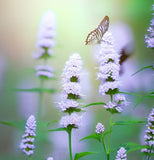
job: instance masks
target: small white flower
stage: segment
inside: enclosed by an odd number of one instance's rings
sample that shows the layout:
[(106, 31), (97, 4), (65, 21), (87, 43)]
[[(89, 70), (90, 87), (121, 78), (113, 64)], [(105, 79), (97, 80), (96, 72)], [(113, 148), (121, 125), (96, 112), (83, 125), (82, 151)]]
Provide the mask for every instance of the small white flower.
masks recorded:
[(49, 49), (39, 48), (37, 52), (34, 54), (33, 58), (38, 59), (42, 57), (43, 55), (47, 54), (48, 56), (52, 56), (53, 54), (53, 53), (52, 49), (47, 48)]
[(71, 94), (81, 97), (82, 96), (81, 89), (81, 85), (79, 83), (71, 82), (67, 82), (69, 83), (65, 83), (63, 86), (63, 90), (64, 94)]
[(72, 99), (67, 99), (58, 103), (58, 107), (62, 112), (63, 110), (63, 112), (69, 108), (73, 107), (71, 108), (77, 108), (79, 105), (80, 104), (76, 101)]
[(99, 73), (97, 75), (98, 78), (101, 79), (106, 79), (110, 77), (114, 80), (118, 80), (119, 78), (120, 65), (115, 64), (115, 63), (110, 62), (106, 64), (99, 67)]
[(103, 132), (104, 132), (104, 125), (103, 125), (100, 123), (99, 122), (96, 126), (96, 128), (95, 132), (99, 134)]
[(66, 83), (72, 81), (71, 77), (72, 79), (72, 77), (76, 78), (77, 82), (80, 82), (81, 71), (82, 67), (82, 60), (79, 54), (77, 53), (75, 53), (71, 55), (69, 59), (65, 64), (65, 68), (64, 66), (62, 77), (63, 77), (63, 83)]
[(113, 102), (109, 101), (105, 106), (104, 104), (104, 108), (105, 108), (113, 113), (119, 112), (119, 113), (123, 111), (123, 107), (124, 108), (126, 104), (125, 100), (125, 96), (121, 94), (116, 94), (113, 98)]
[(107, 31), (103, 36), (102, 38), (102, 42), (101, 44), (103, 47), (104, 44), (113, 45), (114, 42), (111, 32)]
[(99, 90), (100, 95), (106, 95), (106, 91), (107, 93), (111, 88), (111, 90), (118, 89), (121, 84), (121, 82), (119, 81), (109, 81), (105, 82), (105, 83), (100, 85)]
[[(150, 26), (147, 30), (149, 32), (148, 36), (146, 33), (145, 38), (145, 43), (147, 44), (147, 48), (154, 48), (154, 15), (153, 13), (153, 18), (152, 18)], [(153, 9), (154, 7), (153, 8), (154, 5), (152, 5)]]
[(53, 11), (47, 11), (43, 16), (41, 21), (40, 24), (37, 37), (37, 43), (36, 45), (39, 49), (35, 55), (35, 58), (40, 58), (46, 55), (47, 56), (51, 56), (52, 54), (52, 52), (50, 48), (54, 47), (55, 45), (56, 44), (54, 39), (56, 35), (56, 29), (55, 31), (56, 25), (56, 17)]
[(126, 151), (124, 147), (122, 147), (117, 151), (117, 155), (115, 160), (127, 160), (127, 156)]
[[(147, 130), (144, 132), (146, 133), (144, 137), (145, 141), (145, 144), (150, 147), (153, 145), (154, 145), (154, 107), (149, 115), (148, 119)], [(148, 153), (151, 151), (148, 149), (142, 149), (141, 152), (145, 152)], [(154, 149), (153, 150), (152, 148), (151, 153), (154, 153)]]
[(114, 48), (114, 41), (112, 35), (108, 30), (104, 35), (101, 42), (100, 46), (100, 50), (96, 57), (99, 64), (99, 72), (97, 75), (97, 77), (101, 80), (101, 84), (99, 88), (99, 91), (100, 95), (106, 95), (109, 90), (118, 90), (119, 86), (120, 86), (119, 77), (120, 66), (119, 63), (120, 54)]
[(36, 128), (36, 121), (34, 116), (32, 114), (28, 119), (26, 123), (26, 127), (25, 125), (26, 130), (24, 135), (21, 137), (23, 138), (20, 145), (20, 150), (21, 148), (23, 152), (29, 156), (33, 154), (34, 152), (33, 150), (35, 147), (33, 143), (34, 143), (34, 137), (37, 135), (35, 134)]
[(54, 77), (53, 70), (54, 69), (50, 66), (46, 66), (41, 65), (37, 66), (36, 67), (36, 76), (40, 77), (41, 76), (45, 77), (50, 78)]
[(60, 126), (61, 124), (64, 128), (68, 128), (66, 127), (70, 125), (76, 128), (78, 128), (81, 124), (81, 122), (82, 116), (79, 116), (75, 113), (70, 114), (72, 115), (63, 116), (60, 121)]
[(104, 104), (104, 108), (108, 109), (112, 109), (116, 107), (117, 104), (114, 102), (109, 101), (105, 106)]

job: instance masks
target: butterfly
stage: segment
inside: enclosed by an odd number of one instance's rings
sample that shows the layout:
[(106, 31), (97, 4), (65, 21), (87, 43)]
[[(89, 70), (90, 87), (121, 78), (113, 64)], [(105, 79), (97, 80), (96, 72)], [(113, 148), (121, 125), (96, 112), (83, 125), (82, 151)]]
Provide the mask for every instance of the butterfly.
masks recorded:
[(86, 39), (85, 44), (85, 45), (94, 44), (99, 44), (100, 43), (103, 36), (108, 29), (109, 25), (109, 18), (110, 17), (106, 16), (104, 18), (98, 26), (98, 27), (89, 33)]

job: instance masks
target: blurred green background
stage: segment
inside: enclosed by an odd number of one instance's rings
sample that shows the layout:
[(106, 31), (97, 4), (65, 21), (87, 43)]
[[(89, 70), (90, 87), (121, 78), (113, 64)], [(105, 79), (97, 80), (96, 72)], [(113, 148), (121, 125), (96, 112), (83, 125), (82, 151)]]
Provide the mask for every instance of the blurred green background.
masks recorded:
[[(83, 59), (85, 69), (89, 71), (91, 88), (84, 100), (85, 104), (94, 102), (101, 101), (102, 97), (98, 95), (99, 80), (96, 80), (96, 63), (93, 54), (93, 46), (85, 46), (84, 42), (88, 33), (96, 27), (106, 14), (110, 17), (110, 26), (115, 23), (121, 21), (129, 25), (132, 31), (134, 38), (134, 44), (135, 48), (133, 54), (130, 58), (137, 65), (138, 69), (141, 67), (152, 64), (154, 59), (154, 55), (152, 50), (146, 48), (146, 44), (144, 42), (144, 38), (147, 29), (152, 18), (152, 0), (79, 0), (29, 0), (25, 1), (21, 0), (16, 0), (12, 1), (6, 0), (1, 0), (0, 3), (0, 72), (0, 121), (23, 120), (27, 118), (20, 107), (22, 99), (31, 112), (26, 115), (33, 114), (33, 104), (37, 107), (37, 93), (31, 93), (21, 94), (12, 91), (13, 88), (36, 87), (39, 85), (39, 79), (35, 77), (35, 72), (30, 71), (35, 67), (36, 64), (41, 64), (41, 60), (34, 60), (32, 56), (35, 51), (36, 53), (36, 37), (40, 20), (44, 12), (49, 9), (54, 11), (57, 16), (57, 36), (56, 41), (57, 45), (54, 49), (54, 56), (49, 62), (57, 72), (57, 81), (48, 81), (46, 85), (49, 87), (54, 87), (57, 91), (57, 93), (61, 92), (61, 79), (60, 75), (64, 66), (65, 62), (73, 52), (79, 52)], [(0, 124), (0, 159), (4, 160), (15, 159), (26, 159), (19, 151), (18, 146), (23, 132), (10, 127)], [(135, 126), (116, 127), (113, 136), (113, 147), (115, 147), (122, 143), (131, 141), (132, 142), (140, 143), (140, 133), (142, 129), (142, 125), (133, 125)], [(43, 119), (48, 121), (59, 120), (61, 115), (56, 107), (57, 96), (48, 94), (44, 94), (44, 100)], [(109, 114), (100, 107), (94, 107), (87, 110), (92, 115), (92, 119), (88, 135), (92, 133), (98, 120), (107, 126), (109, 122)], [(49, 155), (53, 153), (53, 144), (44, 140), (41, 147), (41, 159), (45, 158)], [(101, 147), (94, 141), (87, 141), (87, 147), (83, 151), (100, 151)], [(148, 116), (148, 113), (152, 104), (148, 100), (144, 102), (143, 106), (147, 106), (147, 112), (143, 112), (145, 108), (141, 108), (141, 114), (139, 118), (146, 118), (142, 115)], [(115, 116), (115, 119), (126, 119), (135, 118), (133, 108), (130, 113), (122, 116)], [(141, 155), (139, 151), (128, 154), (128, 159), (134, 160), (141, 159)], [(82, 159), (94, 160), (103, 159), (101, 154), (89, 156)], [(144, 93), (146, 87), (136, 92)], [(126, 134), (122, 134), (124, 130)], [(59, 160), (55, 156), (55, 160)], [(147, 78), (152, 79), (152, 76)]]

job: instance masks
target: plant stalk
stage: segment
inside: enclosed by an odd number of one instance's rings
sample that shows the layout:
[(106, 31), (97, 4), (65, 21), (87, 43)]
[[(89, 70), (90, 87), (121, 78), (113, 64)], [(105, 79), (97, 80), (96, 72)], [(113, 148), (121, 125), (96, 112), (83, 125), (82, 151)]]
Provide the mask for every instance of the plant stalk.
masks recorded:
[(70, 160), (73, 160), (72, 153), (72, 145), (71, 138), (72, 128), (69, 128), (68, 131), (69, 145), (69, 150), (70, 156)]
[(150, 149), (150, 151), (148, 155), (147, 160), (150, 160), (152, 148), (153, 148), (153, 144)]
[(28, 160), (32, 160), (30, 156), (28, 159)]
[[(43, 94), (42, 90), (40, 90), (39, 99), (39, 103), (38, 116), (38, 121), (40, 121), (42, 109), (43, 98)], [(44, 88), (43, 87), (44, 81), (45, 80), (41, 78), (40, 83), (40, 89)]]
[(102, 137), (101, 136), (101, 141), (103, 145), (104, 150), (107, 156), (107, 151), (105, 143)]
[[(110, 132), (109, 136), (108, 147), (107, 156), (107, 160), (111, 159), (110, 158), (110, 154), (111, 142), (111, 133), (113, 132)], [(110, 130), (112, 130), (112, 124), (113, 118), (113, 114), (111, 114), (110, 123)]]

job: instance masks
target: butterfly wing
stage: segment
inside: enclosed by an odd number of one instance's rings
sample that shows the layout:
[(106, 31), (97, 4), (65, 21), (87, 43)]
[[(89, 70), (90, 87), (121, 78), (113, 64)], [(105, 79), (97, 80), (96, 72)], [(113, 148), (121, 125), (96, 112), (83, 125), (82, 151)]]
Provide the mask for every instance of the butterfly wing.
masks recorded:
[(101, 40), (104, 34), (108, 29), (109, 25), (109, 17), (107, 16), (105, 16), (103, 20), (101, 22), (98, 27), (88, 34), (87, 38), (85, 42), (85, 45), (92, 44), (96, 44), (100, 43)]
[(99, 43), (98, 42), (99, 37), (97, 36), (101, 35), (97, 33), (97, 31), (98, 33), (97, 28), (89, 33), (85, 42), (85, 45), (95, 44)]
[(98, 27), (99, 30), (101, 30), (102, 36), (103, 36), (108, 29), (109, 27), (109, 17), (107, 16), (105, 16), (103, 20), (101, 22)]

